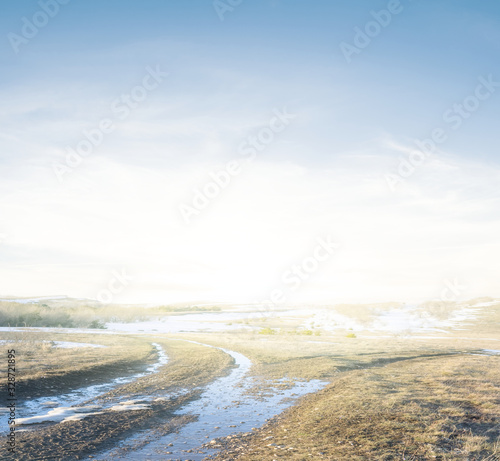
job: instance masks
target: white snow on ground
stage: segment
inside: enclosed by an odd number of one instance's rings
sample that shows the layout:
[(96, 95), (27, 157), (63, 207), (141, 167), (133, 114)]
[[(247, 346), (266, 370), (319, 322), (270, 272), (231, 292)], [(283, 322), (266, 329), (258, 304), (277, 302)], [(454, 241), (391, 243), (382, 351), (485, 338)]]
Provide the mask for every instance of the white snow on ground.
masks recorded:
[(480, 303), (475, 304), (472, 306), (470, 307), (485, 307), (494, 306), (492, 305), (500, 304), (500, 301), (496, 300), (492, 301)]
[(55, 401), (46, 401), (40, 404), (46, 407), (55, 407), (59, 406), (59, 402)]
[(449, 314), (448, 318), (438, 318), (433, 316), (431, 311), (427, 311), (417, 306), (407, 306), (377, 313), (374, 311), (372, 319), (363, 322), (358, 319), (337, 313), (334, 308), (322, 310), (316, 313), (303, 324), (308, 328), (319, 327), (328, 331), (333, 331), (339, 329), (346, 329), (356, 331), (380, 331), (392, 333), (410, 332), (425, 332), (436, 331), (446, 332), (445, 328), (454, 328), (467, 321), (472, 320), (481, 314), (482, 308), (491, 306), (500, 303), (497, 301), (485, 303), (480, 303), (472, 305), (466, 304), (457, 304), (456, 309)]
[[(0, 331), (37, 331), (75, 333), (110, 334), (161, 333), (198, 332), (218, 332), (232, 330), (243, 330), (250, 331), (260, 328), (252, 325), (252, 320), (266, 316), (299, 320), (304, 321), (303, 326), (307, 328), (319, 328), (329, 331), (343, 329), (378, 331), (390, 333), (413, 332), (431, 332), (442, 331), (446, 328), (459, 328), (460, 324), (472, 319), (481, 314), (481, 310), (487, 307), (500, 304), (499, 300), (471, 304), (457, 304), (455, 310), (451, 312), (447, 319), (433, 317), (432, 313), (416, 306), (408, 306), (385, 311), (376, 312), (370, 322), (364, 322), (354, 316), (344, 315), (336, 312), (334, 307), (328, 308), (315, 307), (290, 310), (261, 312), (257, 311), (241, 312), (200, 313), (177, 315), (170, 315), (162, 318), (146, 321), (127, 323), (108, 323), (105, 330), (98, 329), (64, 328), (22, 328), (0, 327)], [(60, 347), (70, 347), (68, 342), (58, 342), (69, 345)], [(245, 323), (248, 318), (249, 324)]]
[(113, 411), (120, 411), (139, 410), (143, 410), (151, 408), (151, 406), (147, 404), (141, 403), (138, 402), (143, 402), (143, 400), (130, 400), (128, 401), (122, 402), (117, 405), (111, 407), (110, 410)]
[[(336, 312), (334, 307), (328, 308), (315, 307), (280, 311), (268, 311), (200, 313), (166, 316), (162, 318), (130, 323), (108, 323), (105, 330), (62, 328), (24, 328), (0, 327), (0, 331), (41, 331), (52, 332), (106, 334), (161, 333), (198, 332), (219, 332), (231, 330), (244, 330), (249, 331), (259, 329), (252, 324), (252, 320), (266, 316), (299, 320), (304, 321), (303, 326), (307, 328), (319, 328), (329, 331), (340, 329), (350, 329), (354, 331), (377, 331), (390, 333), (413, 332), (430, 332), (443, 331), (447, 328), (459, 328), (461, 324), (473, 319), (479, 315), (484, 308), (500, 304), (499, 300), (471, 304), (457, 304), (455, 310), (450, 312), (448, 318), (444, 319), (433, 316), (432, 310), (425, 310), (420, 307), (411, 305), (386, 311), (375, 311), (370, 321), (362, 321), (354, 316), (344, 315)], [(86, 343), (74, 343), (70, 346), (70, 342), (55, 342), (61, 344), (57, 347), (103, 347), (95, 345), (83, 345)], [(248, 318), (250, 324), (245, 324)]]
[(50, 410), (47, 414), (25, 418), (20, 418), (16, 420), (16, 425), (24, 425), (35, 424), (45, 422), (63, 422), (80, 420), (90, 415), (103, 413), (98, 411), (100, 407), (96, 405), (87, 405), (89, 406), (77, 407), (61, 407)]
[[(48, 422), (64, 423), (71, 421), (78, 421), (92, 415), (102, 414), (102, 407), (95, 405), (87, 405), (89, 406), (77, 407), (61, 407), (50, 410), (47, 414), (24, 418), (20, 418), (16, 420), (16, 425), (27, 425)], [(149, 409), (150, 405), (139, 403), (132, 401), (123, 402), (108, 409), (110, 411), (123, 411), (142, 410)]]
[(257, 314), (257, 313), (209, 313), (205, 314), (197, 314), (175, 315), (168, 316), (160, 319), (140, 322), (126, 323), (106, 323), (107, 329), (116, 331), (132, 333), (138, 331), (152, 333), (152, 332), (163, 333), (196, 332), (213, 332), (243, 329), (254, 329), (251, 326), (239, 323), (231, 323), (239, 320), (243, 320)]
[[(144, 372), (130, 376), (114, 379), (107, 383), (89, 386), (77, 389), (63, 395), (48, 398), (44, 397), (25, 402), (23, 403), (23, 414), (34, 415), (30, 417), (18, 419), (17, 424), (26, 425), (49, 421), (56, 422), (62, 422), (80, 420), (90, 415), (102, 413), (88, 410), (104, 410), (107, 408), (92, 406), (85, 406), (81, 407), (73, 406), (83, 403), (104, 393), (122, 384), (130, 382), (158, 371), (160, 367), (168, 363), (168, 356), (160, 345), (156, 343), (152, 343), (158, 354), (158, 360), (147, 368)], [(123, 411), (145, 409), (150, 407), (137, 403), (138, 401), (127, 401), (113, 406), (106, 410), (118, 411)], [(52, 409), (47, 414), (39, 415), (40, 410), (46, 411), (46, 409), (60, 405), (62, 406)]]
[[(295, 318), (301, 320), (303, 319), (299, 316), (310, 317), (313, 311), (306, 309), (297, 310), (277, 311), (226, 312), (214, 313), (201, 313), (177, 315), (170, 315), (159, 319), (141, 322), (125, 323), (107, 323), (106, 326), (108, 330), (130, 333), (138, 332), (153, 333), (207, 332), (215, 332), (233, 330), (254, 330), (259, 328), (251, 325), (252, 321), (266, 316), (284, 318)], [(241, 323), (248, 319), (250, 324)]]
[[(218, 349), (228, 354), (234, 359), (236, 367), (232, 369), (229, 375), (219, 378), (207, 385), (199, 398), (185, 405), (174, 413), (196, 415), (197, 419), (173, 433), (158, 437), (155, 431), (140, 432), (120, 444), (120, 448), (111, 450), (96, 456), (97, 460), (121, 459), (129, 461), (141, 461), (149, 459), (165, 459), (157, 454), (167, 446), (171, 454), (167, 459), (186, 459), (186, 450), (199, 448), (202, 443), (215, 438), (224, 437), (237, 432), (248, 432), (253, 427), (261, 427), (267, 419), (279, 413), (292, 404), (293, 400), (305, 394), (318, 391), (328, 383), (316, 380), (290, 383), (290, 387), (277, 389), (264, 395), (256, 396), (247, 392), (255, 383), (248, 375), (252, 362), (240, 353), (190, 340), (178, 340)], [(195, 461), (205, 459), (207, 454), (189, 452), (189, 459)], [(123, 446), (130, 447), (131, 451), (122, 452)], [(285, 378), (279, 381), (283, 383), (289, 381)], [(133, 403), (140, 404), (141, 400), (135, 400)], [(123, 402), (124, 406), (130, 402)]]

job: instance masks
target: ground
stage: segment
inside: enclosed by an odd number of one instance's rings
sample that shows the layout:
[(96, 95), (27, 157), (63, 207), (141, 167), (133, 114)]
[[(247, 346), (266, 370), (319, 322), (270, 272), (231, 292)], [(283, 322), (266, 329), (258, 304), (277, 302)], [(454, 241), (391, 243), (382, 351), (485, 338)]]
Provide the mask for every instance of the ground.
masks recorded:
[(249, 436), (221, 441), (225, 450), (216, 460), (247, 460), (264, 461), (278, 459), (303, 460), (461, 460), (500, 460), (500, 357), (491, 357), (460, 354), (456, 355), (400, 360), (384, 365), (342, 373), (324, 390), (305, 398), (301, 402)]
[[(94, 457), (140, 431), (156, 431), (159, 435), (174, 432), (197, 417), (181, 412), (186, 403), (198, 398), (205, 386), (219, 377), (228, 375), (235, 366), (233, 359), (222, 350), (188, 342), (194, 341), (242, 353), (252, 361), (249, 392), (258, 395), (298, 381), (321, 380), (326, 384), (323, 390), (302, 398), (292, 407), (253, 431), (215, 440), (199, 440), (212, 448), (220, 448), (217, 460), (366, 460), (500, 460), (500, 356), (496, 352), (500, 347), (500, 308), (498, 304), (484, 309), (479, 316), (462, 323), (460, 329), (450, 327), (442, 331), (426, 332), (379, 332), (367, 330), (307, 331), (303, 335), (292, 320), (275, 318), (246, 321), (247, 329), (222, 332), (164, 334), (160, 333), (112, 334), (98, 329), (94, 333), (65, 330), (27, 330), (2, 332), (2, 339), (12, 341), (0, 345), (2, 355), (15, 348), (17, 359), (18, 394), (21, 399), (58, 395), (82, 384), (97, 384), (142, 371), (159, 357), (152, 343), (161, 344), (169, 358), (168, 363), (155, 373), (125, 384), (94, 399), (94, 403), (141, 396), (172, 395), (169, 399), (155, 402), (148, 409), (125, 412), (108, 412), (61, 424), (42, 424), (17, 433), (17, 454), (9, 458), (5, 444), (0, 447), (0, 459), (30, 460), (41, 459), (73, 460)], [(73, 341), (107, 346), (103, 348), (62, 349), (54, 346), (54, 341)]]

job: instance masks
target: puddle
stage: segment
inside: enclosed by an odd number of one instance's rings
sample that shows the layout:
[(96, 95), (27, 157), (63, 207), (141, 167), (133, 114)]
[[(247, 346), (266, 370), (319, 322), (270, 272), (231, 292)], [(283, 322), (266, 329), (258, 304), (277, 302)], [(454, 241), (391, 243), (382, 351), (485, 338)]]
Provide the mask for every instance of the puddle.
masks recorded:
[[(157, 372), (159, 368), (168, 362), (168, 358), (162, 347), (156, 343), (152, 343), (158, 353), (158, 360), (143, 372), (129, 376), (117, 378), (109, 382), (97, 385), (86, 386), (56, 397), (44, 397), (26, 401), (19, 408), (19, 414), (24, 417), (17, 420), (17, 424), (24, 425), (46, 422), (62, 422), (68, 420), (66, 417), (74, 416), (77, 412), (80, 419), (95, 413), (95, 409), (102, 409), (103, 407), (88, 406), (84, 407), (72, 408), (85, 402), (95, 398), (117, 387), (117, 386), (131, 382), (143, 377)], [(40, 415), (40, 413), (50, 407), (57, 407), (44, 414)], [(89, 411), (80, 410), (85, 408)], [(123, 411), (124, 407), (119, 409)]]
[(500, 355), (500, 350), (487, 349), (483, 349), (479, 352), (472, 353), (472, 355), (492, 356)]
[(500, 350), (484, 349), (483, 348), (483, 352), (490, 355), (500, 355)]
[[(121, 443), (114, 449), (100, 455), (95, 458), (102, 461), (113, 459), (144, 461), (149, 459), (156, 460), (180, 459), (201, 460), (218, 450), (200, 449), (201, 445), (215, 439), (241, 432), (250, 432), (252, 428), (262, 426), (267, 420), (292, 405), (293, 401), (304, 394), (318, 391), (328, 383), (316, 380), (296, 383), (285, 389), (280, 388), (266, 389), (265, 393), (258, 395), (246, 393), (254, 384), (253, 380), (245, 378), (252, 364), (250, 360), (242, 354), (219, 348), (233, 357), (237, 366), (228, 376), (218, 379), (206, 387), (200, 398), (182, 407), (176, 414), (180, 415), (191, 414), (197, 417), (197, 421), (189, 423), (177, 432), (163, 437), (155, 436), (153, 431), (141, 433)], [(282, 379), (279, 384), (289, 383), (289, 380)], [(189, 341), (200, 345), (196, 341)]]

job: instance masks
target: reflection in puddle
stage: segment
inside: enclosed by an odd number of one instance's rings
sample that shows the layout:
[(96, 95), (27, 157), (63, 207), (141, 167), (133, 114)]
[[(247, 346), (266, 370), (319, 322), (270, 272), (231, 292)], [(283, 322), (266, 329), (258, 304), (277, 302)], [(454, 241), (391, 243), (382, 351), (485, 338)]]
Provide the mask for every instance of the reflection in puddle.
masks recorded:
[[(186, 405), (179, 410), (177, 414), (191, 414), (197, 416), (197, 421), (188, 424), (175, 433), (161, 437), (155, 436), (153, 431), (139, 434), (126, 440), (116, 448), (96, 458), (101, 460), (116, 459), (130, 460), (165, 459), (180, 459), (201, 460), (214, 450), (200, 449), (201, 445), (214, 438), (225, 437), (234, 433), (251, 431), (252, 427), (260, 427), (271, 417), (281, 412), (292, 404), (295, 399), (303, 395), (320, 390), (326, 383), (319, 381), (300, 382), (285, 389), (267, 389), (265, 394), (254, 395), (247, 392), (254, 384), (252, 380), (244, 380), (252, 364), (250, 360), (239, 353), (219, 348), (233, 357), (238, 366), (227, 376), (219, 379), (207, 386), (199, 399)], [(138, 445), (143, 447), (134, 450)]]

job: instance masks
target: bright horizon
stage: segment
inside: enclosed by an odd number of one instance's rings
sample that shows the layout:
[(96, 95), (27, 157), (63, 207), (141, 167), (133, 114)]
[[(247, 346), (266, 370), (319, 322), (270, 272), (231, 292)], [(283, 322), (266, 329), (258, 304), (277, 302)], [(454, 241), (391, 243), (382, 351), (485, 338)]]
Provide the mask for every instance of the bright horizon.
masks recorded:
[(21, 297), (56, 295), (108, 300), (115, 303), (230, 302), (243, 303), (276, 299), (276, 304), (445, 300), (464, 300), (483, 296), (500, 297), (498, 278), (500, 240), (498, 111), (500, 106), (500, 70), (498, 66), (500, 7), (497, 2), (438, 1), (426, 4), (407, 1), (315, 2), (314, 6), (276, 0), (247, 1), (221, 12), (208, 2), (121, 1), (59, 1), (57, 10), (30, 38), (26, 24), (44, 17), (40, 1), (10, 2), (4, 7), (0, 53), (4, 66), (0, 80), (0, 177), (0, 295)]

